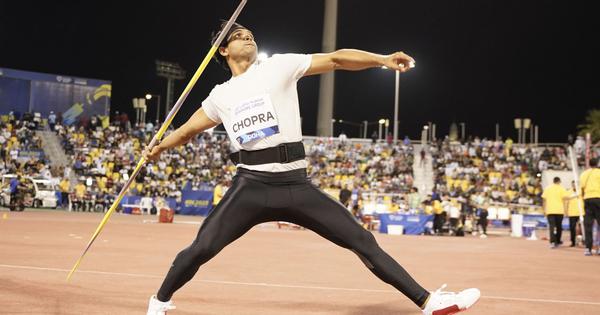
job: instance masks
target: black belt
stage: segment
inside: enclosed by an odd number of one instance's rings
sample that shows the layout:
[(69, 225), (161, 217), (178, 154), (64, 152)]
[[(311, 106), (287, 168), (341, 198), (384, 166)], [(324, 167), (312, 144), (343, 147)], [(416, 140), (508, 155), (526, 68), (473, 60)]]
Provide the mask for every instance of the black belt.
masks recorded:
[(284, 143), (277, 146), (259, 150), (251, 151), (241, 150), (238, 152), (231, 153), (229, 156), (234, 164), (256, 165), (272, 163), (289, 163), (306, 158), (305, 157), (305, 152), (303, 142), (294, 142), (292, 143)]

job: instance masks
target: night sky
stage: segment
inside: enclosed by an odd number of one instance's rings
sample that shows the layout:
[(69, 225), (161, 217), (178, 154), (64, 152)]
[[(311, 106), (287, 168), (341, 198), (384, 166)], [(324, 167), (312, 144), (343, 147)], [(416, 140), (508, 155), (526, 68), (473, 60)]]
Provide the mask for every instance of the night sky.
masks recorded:
[[(496, 121), (501, 124), (501, 135), (517, 138), (512, 119), (516, 117), (528, 117), (540, 126), (540, 142), (564, 142), (583, 120), (588, 110), (600, 107), (600, 50), (598, 44), (599, 18), (592, 1), (425, 1), (339, 0), (337, 48), (355, 48), (381, 53), (401, 50), (416, 58), (417, 68), (400, 76), (400, 137), (418, 138), (423, 125), (430, 121), (438, 124), (438, 136), (447, 133), (450, 122), (466, 122), (467, 134), (494, 137)], [(14, 1), (0, 0), (0, 67), (112, 80), (112, 110), (128, 111), (134, 117), (131, 99), (151, 92), (166, 97), (166, 80), (155, 75), (154, 59), (177, 62), (188, 71), (188, 79), (176, 83), (176, 99), (210, 47), (209, 36), (221, 17), (227, 20), (237, 5), (237, 1), (172, 1), (118, 2)], [(320, 0), (288, 1), (249, 0), (238, 21), (254, 32), (260, 50), (270, 53), (320, 53), (321, 47), (324, 2)], [(382, 118), (393, 119), (394, 73), (372, 68), (362, 72), (337, 72), (334, 118), (357, 122)], [(180, 125), (199, 105), (214, 85), (227, 80), (228, 76), (217, 64), (211, 63), (176, 118), (175, 125)], [(316, 129), (319, 77), (307, 77), (299, 82), (299, 91), (304, 134), (313, 135)], [(347, 125), (337, 125), (336, 134), (343, 130), (350, 136), (358, 136), (358, 128)], [(150, 100), (148, 116), (155, 118), (154, 107)]]

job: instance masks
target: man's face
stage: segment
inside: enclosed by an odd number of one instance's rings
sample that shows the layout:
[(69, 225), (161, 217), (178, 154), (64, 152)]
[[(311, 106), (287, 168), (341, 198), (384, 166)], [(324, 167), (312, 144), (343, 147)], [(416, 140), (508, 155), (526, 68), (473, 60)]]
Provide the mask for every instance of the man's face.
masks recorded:
[(251, 31), (247, 29), (242, 28), (235, 31), (226, 39), (227, 43), (227, 47), (222, 47), (218, 50), (220, 54), (226, 57), (228, 56), (234, 60), (242, 58), (246, 59), (247, 58), (253, 62), (257, 59), (257, 45), (254, 39), (254, 37)]

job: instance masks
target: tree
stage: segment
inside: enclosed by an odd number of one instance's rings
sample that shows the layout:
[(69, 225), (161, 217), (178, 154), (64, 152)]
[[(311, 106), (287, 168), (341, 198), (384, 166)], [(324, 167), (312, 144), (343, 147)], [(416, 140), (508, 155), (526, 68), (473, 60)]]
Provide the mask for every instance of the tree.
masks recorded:
[(600, 109), (593, 109), (588, 111), (587, 115), (585, 119), (585, 123), (578, 125), (579, 134), (585, 136), (586, 132), (591, 134), (592, 142), (600, 141)]

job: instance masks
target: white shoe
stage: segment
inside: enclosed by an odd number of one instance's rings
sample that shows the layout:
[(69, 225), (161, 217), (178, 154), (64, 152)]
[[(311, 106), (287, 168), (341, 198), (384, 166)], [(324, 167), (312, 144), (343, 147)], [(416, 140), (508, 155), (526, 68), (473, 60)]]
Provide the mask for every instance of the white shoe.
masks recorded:
[(428, 302), (423, 310), (423, 315), (448, 315), (457, 313), (468, 309), (477, 302), (481, 295), (479, 290), (474, 288), (468, 289), (457, 293), (440, 291), (446, 287), (445, 283), (441, 288), (430, 294)]
[(156, 296), (157, 295), (154, 295), (150, 297), (147, 315), (166, 315), (168, 310), (173, 310), (176, 308), (175, 305), (173, 305), (172, 301), (164, 302), (158, 300)]
[(480, 238), (485, 239), (487, 238), (487, 235), (486, 234), (482, 234), (481, 233)]

